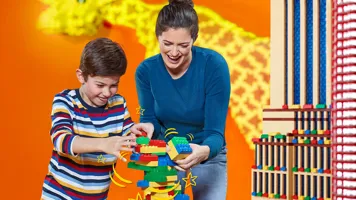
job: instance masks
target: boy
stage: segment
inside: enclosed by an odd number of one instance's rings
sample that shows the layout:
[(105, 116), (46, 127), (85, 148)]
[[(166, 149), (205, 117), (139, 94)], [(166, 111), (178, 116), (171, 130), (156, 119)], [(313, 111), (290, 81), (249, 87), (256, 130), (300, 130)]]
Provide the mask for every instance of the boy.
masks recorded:
[(79, 89), (62, 91), (54, 97), (52, 109), (52, 127), (50, 133), (54, 147), (49, 166), (49, 170), (44, 182), (42, 192), (42, 199), (106, 199), (110, 183), (109, 174), (113, 172), (112, 165), (116, 163), (121, 151), (132, 151), (132, 147), (136, 145), (135, 136), (131, 133), (130, 128), (139, 128), (151, 135), (153, 131), (153, 125), (148, 123), (134, 125), (127, 108), (125, 99), (117, 93), (120, 77), (126, 72), (127, 62), (125, 54), (118, 44), (106, 38), (99, 38), (88, 43), (85, 47), (81, 56), (80, 67), (75, 72), (81, 85)]

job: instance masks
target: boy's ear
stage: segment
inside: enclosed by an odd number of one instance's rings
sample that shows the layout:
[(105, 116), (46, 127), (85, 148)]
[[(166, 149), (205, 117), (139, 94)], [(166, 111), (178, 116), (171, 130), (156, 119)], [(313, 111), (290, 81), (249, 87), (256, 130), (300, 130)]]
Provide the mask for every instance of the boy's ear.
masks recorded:
[(86, 83), (85, 82), (85, 79), (83, 74), (81, 70), (79, 69), (76, 70), (76, 74), (78, 81), (82, 84)]

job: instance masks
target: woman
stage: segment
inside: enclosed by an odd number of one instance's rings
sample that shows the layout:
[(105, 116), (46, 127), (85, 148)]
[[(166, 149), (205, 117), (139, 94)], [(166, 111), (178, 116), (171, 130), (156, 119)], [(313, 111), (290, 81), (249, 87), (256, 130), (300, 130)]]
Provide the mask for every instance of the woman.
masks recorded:
[(193, 188), (194, 200), (219, 200), (226, 199), (227, 179), (226, 144), (224, 132), (227, 112), (230, 95), (230, 76), (226, 61), (220, 54), (212, 50), (192, 45), (198, 37), (198, 17), (191, 0), (170, 0), (168, 5), (164, 6), (159, 13), (156, 24), (156, 34), (160, 47), (160, 54), (154, 56), (143, 61), (137, 69), (136, 74), (136, 84), (141, 110), (140, 122), (151, 122), (154, 126), (153, 138), (161, 137), (168, 141), (174, 136), (186, 137), (191, 142), (192, 154), (185, 159), (177, 161), (177, 168), (183, 172), (178, 173), (181, 179), (185, 176), (184, 171), (191, 169), (193, 176), (197, 176), (196, 184)]

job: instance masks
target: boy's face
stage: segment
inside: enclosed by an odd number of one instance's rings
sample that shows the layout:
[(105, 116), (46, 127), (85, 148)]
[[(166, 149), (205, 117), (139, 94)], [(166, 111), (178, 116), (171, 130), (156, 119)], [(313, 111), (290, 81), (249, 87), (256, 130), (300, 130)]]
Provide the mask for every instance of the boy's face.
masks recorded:
[(82, 84), (81, 91), (81, 95), (85, 102), (90, 105), (94, 107), (98, 107), (103, 106), (107, 103), (109, 98), (116, 94), (118, 90), (118, 85), (120, 78), (120, 76), (88, 76), (86, 82), (80, 71), (77, 75), (79, 80)]

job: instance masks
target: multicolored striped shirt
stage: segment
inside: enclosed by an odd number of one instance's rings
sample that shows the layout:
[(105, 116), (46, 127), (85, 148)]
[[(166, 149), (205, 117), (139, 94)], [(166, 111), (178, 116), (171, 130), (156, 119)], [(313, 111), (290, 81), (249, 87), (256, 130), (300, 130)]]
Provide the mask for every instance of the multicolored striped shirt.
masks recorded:
[(109, 186), (111, 182), (110, 175), (117, 160), (116, 156), (103, 153), (91, 153), (75, 154), (72, 150), (72, 144), (76, 137), (104, 138), (105, 137), (126, 135), (130, 132), (130, 128), (133, 124), (127, 108), (125, 99), (120, 95), (116, 95), (109, 99), (108, 103), (102, 107), (93, 107), (86, 104), (79, 94), (79, 89), (74, 90), (65, 90), (55, 96), (53, 102), (51, 118), (52, 118), (52, 127), (50, 133), (54, 147), (50, 161), (48, 173), (45, 178), (42, 191), (42, 199), (82, 199), (89, 200), (93, 199), (98, 200), (107, 198)]

